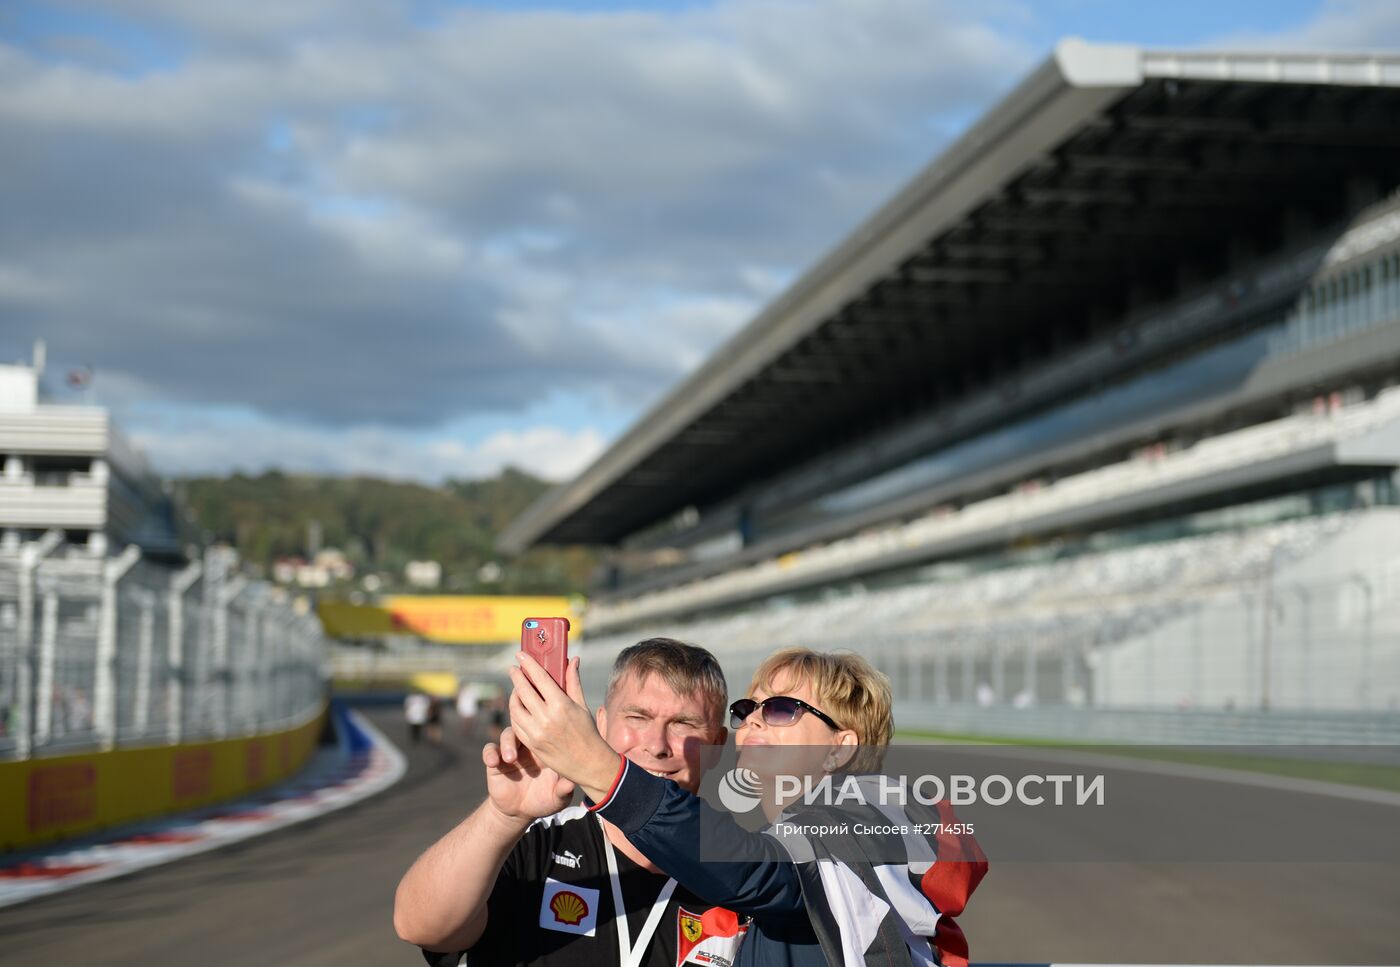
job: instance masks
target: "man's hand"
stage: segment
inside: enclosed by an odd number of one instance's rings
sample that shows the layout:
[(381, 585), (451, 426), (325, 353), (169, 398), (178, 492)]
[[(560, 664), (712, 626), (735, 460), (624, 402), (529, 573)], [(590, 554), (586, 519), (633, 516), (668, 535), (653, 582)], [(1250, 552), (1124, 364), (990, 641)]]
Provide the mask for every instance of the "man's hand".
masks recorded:
[(521, 652), (517, 657), (520, 666), (511, 668), (510, 674), (514, 687), (509, 703), (512, 725), (521, 743), (528, 747), (537, 762), (574, 782), (597, 802), (606, 796), (621, 765), (621, 758), (598, 733), (594, 718), (586, 706), (578, 670), (578, 659), (571, 660), (566, 671), (565, 690), (561, 690), (546, 670), (528, 654)]
[(506, 728), (500, 737), (500, 744), (487, 744), (483, 749), (482, 758), (485, 763), (489, 804), (502, 818), (524, 824), (534, 819), (551, 815), (568, 806), (574, 791), (574, 783), (560, 777), (558, 773), (541, 765), (528, 748), (520, 744), (513, 728)]
[(472, 814), (420, 856), (401, 881), (395, 896), (394, 922), (397, 934), (406, 941), (434, 951), (457, 951), (471, 949), (482, 936), (489, 918), (488, 901), (506, 858), (532, 820), (555, 813), (569, 803), (575, 786), (543, 766), (519, 743), (512, 729), (504, 730), (499, 745), (489, 744), (483, 750), (489, 796)]

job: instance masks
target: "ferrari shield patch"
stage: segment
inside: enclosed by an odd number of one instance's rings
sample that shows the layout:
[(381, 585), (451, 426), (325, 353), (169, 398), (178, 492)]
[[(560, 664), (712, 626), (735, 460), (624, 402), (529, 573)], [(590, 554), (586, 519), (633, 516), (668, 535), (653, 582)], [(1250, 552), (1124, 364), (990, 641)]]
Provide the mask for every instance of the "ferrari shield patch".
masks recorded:
[(679, 907), (677, 923), (677, 967), (690, 964), (711, 967), (732, 967), (749, 926), (747, 918), (741, 923), (739, 917), (731, 911), (716, 906), (699, 914)]

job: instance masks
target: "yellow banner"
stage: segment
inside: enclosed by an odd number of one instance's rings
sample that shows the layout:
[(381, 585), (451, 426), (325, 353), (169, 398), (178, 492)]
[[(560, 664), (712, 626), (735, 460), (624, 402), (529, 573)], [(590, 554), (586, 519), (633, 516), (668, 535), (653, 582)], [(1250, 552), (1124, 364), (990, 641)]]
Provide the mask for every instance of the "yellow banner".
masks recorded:
[(318, 613), (328, 635), (340, 638), (370, 638), (396, 634), (415, 635), (434, 642), (457, 644), (502, 644), (519, 640), (521, 623), (526, 617), (559, 616), (569, 618), (572, 627), (571, 636), (579, 634), (579, 627), (571, 599), (563, 596), (485, 596), (401, 595), (385, 597), (377, 605), (355, 605), (344, 602), (324, 600), (318, 604)]

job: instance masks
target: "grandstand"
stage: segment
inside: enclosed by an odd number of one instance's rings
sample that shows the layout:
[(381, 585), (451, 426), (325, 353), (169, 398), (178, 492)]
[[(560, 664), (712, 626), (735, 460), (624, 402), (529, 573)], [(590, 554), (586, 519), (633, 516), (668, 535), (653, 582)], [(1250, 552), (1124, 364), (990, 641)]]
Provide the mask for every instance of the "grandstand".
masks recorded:
[(552, 541), (610, 545), (610, 569), (587, 614), (592, 675), (618, 647), (647, 634), (676, 634), (716, 649), (736, 683), (778, 643), (853, 647), (871, 655), (894, 679), (904, 721), (985, 731), (1111, 733), (1082, 725), (1171, 710), (1241, 736), (1240, 715), (1304, 716), (1277, 735), (1369, 736), (1400, 707), (1400, 617), (1393, 557), (1400, 444), (1400, 55), (1157, 52), (1068, 41), (953, 145), (675, 389), (585, 471), (532, 505), (500, 539), (507, 551)]

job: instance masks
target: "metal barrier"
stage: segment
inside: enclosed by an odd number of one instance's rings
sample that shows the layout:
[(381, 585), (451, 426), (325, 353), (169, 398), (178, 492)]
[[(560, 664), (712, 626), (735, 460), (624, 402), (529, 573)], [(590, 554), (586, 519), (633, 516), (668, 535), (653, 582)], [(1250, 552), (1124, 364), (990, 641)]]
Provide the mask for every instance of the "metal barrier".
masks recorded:
[(904, 700), (895, 703), (895, 720), (901, 730), (959, 736), (989, 736), (1007, 739), (1060, 740), (1072, 742), (1135, 745), (1181, 745), (1382, 746), (1392, 750), (1400, 746), (1400, 714), (1383, 712), (1265, 712), (1257, 710), (1174, 710), (1043, 707), (1016, 709), (1003, 706), (986, 708), (970, 704)]
[(709, 647), (721, 661), (733, 693), (741, 694), (760, 661), (779, 646), (855, 650), (890, 678), (899, 726), (949, 733), (1091, 741), (1400, 744), (1400, 554), (1400, 508), (1380, 506), (967, 573), (953, 569), (902, 584), (770, 602), (752, 609), (586, 637), (580, 643), (587, 694), (601, 694), (613, 656), (633, 641), (656, 636), (676, 637)]
[(142, 560), (135, 546), (112, 558), (95, 558), (83, 553), (60, 555), (61, 536), (52, 532), (12, 554), (0, 556), (0, 758), (23, 758), (55, 752), (156, 744), (256, 734), (291, 725), (316, 708), (324, 696), (324, 638), (315, 615), (298, 614), (281, 590), (237, 575), (235, 554), (226, 549), (211, 549), (203, 560), (177, 571)]
[(456, 646), (414, 642), (383, 649), (352, 645), (332, 644), (328, 653), (328, 667), (335, 682), (384, 682), (397, 681), (407, 685), (419, 674), (450, 674), (461, 680), (504, 680), (502, 657), (508, 661), (518, 648), (514, 645), (488, 646)]

